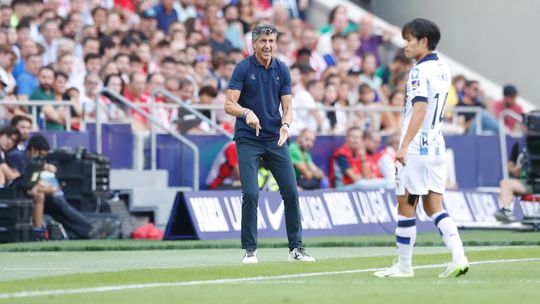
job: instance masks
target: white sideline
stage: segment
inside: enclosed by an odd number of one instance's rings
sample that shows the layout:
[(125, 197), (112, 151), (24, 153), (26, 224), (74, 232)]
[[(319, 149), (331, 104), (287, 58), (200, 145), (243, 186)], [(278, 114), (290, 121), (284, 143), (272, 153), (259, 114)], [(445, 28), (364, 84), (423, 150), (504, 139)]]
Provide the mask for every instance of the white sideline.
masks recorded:
[[(326, 272), (307, 273), (286, 275), (268, 276), (249, 277), (198, 281), (187, 281), (181, 282), (159, 283), (131, 284), (127, 285), (107, 286), (85, 288), (58, 290), (26, 291), (11, 293), (0, 293), (0, 299), (19, 298), (42, 296), (61, 295), (102, 292), (159, 287), (175, 287), (188, 286), (203, 285), (224, 284), (255, 281), (272, 280), (311, 277), (371, 272), (382, 270), (386, 268), (369, 268), (367, 269), (361, 269)], [(471, 265), (507, 263), (531, 261), (540, 261), (540, 258), (524, 258), (522, 259), (514, 259), (492, 260), (470, 262)], [(415, 269), (426, 269), (447, 267), (447, 264), (434, 264), (432, 265), (424, 265), (412, 267)]]

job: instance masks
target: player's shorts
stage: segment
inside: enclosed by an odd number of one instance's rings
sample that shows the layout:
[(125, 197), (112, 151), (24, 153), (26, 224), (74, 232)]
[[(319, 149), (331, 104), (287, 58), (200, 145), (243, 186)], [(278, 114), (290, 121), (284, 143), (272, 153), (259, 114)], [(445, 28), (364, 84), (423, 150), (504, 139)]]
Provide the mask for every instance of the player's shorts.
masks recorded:
[(396, 195), (405, 195), (406, 193), (418, 195), (427, 195), (429, 191), (443, 194), (445, 189), (446, 175), (446, 160), (445, 153), (441, 155), (407, 155), (406, 160), (406, 165), (404, 166), (399, 162), (396, 163), (397, 170), (396, 177), (396, 187), (395, 191)]

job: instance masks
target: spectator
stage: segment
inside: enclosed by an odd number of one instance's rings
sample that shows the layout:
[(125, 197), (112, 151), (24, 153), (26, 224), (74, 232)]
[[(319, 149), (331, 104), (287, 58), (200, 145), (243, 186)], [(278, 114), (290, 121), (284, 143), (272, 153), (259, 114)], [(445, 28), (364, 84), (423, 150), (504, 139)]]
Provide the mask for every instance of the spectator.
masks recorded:
[(527, 182), (527, 172), (523, 168), (524, 156), (523, 152), (524, 148), (522, 143), (516, 142), (513, 146), (507, 165), (507, 167), (509, 174), (509, 178), (500, 180), (500, 198), (501, 208), (494, 213), (494, 217), (499, 221), (504, 223), (515, 222), (515, 216), (512, 210), (513, 208), (514, 196), (519, 195), (532, 194), (533, 192), (532, 185)]
[[(493, 104), (494, 116), (498, 118), (500, 117), (502, 111), (506, 110), (510, 110), (517, 114), (522, 115), (524, 112), (522, 107), (517, 102), (518, 90), (512, 85), (505, 85), (503, 89), (503, 100), (497, 101)], [(516, 124), (516, 120), (510, 117), (505, 117), (504, 121), (507, 131), (516, 131), (516, 127), (520, 124)]]
[[(96, 104), (96, 98), (99, 91), (100, 86), (101, 82), (98, 74), (92, 73), (86, 75), (84, 82), (85, 89), (83, 94), (81, 94), (81, 103), (83, 110), (84, 115), (84, 119), (95, 120), (98, 110)], [(99, 112), (100, 118), (105, 119), (106, 115), (106, 110), (100, 107)]]
[(226, 189), (239, 189), (241, 188), (236, 145), (233, 140), (225, 145), (215, 158), (206, 180), (207, 186), (211, 189), (225, 190)]
[(45, 51), (42, 58), (42, 64), (47, 65), (56, 61), (58, 41), (59, 35), (60, 37), (59, 26), (56, 20), (52, 19), (47, 19), (40, 27), (41, 35), (38, 42), (44, 47)]
[(340, 34), (335, 34), (331, 36), (331, 48), (330, 52), (324, 53), (324, 58), (328, 67), (332, 66), (336, 66), (337, 64), (338, 59), (346, 49), (347, 45), (346, 44), (346, 38)]
[[(293, 109), (294, 107), (294, 115), (296, 118), (295, 122), (291, 127), (291, 134), (298, 134), (302, 129), (306, 128), (312, 131), (320, 131), (323, 127), (323, 117), (321, 117), (318, 104), (323, 100), (324, 88), (322, 81), (316, 80), (311, 80), (305, 84), (305, 89), (298, 89), (294, 95)], [(301, 71), (310, 68), (308, 67), (301, 67)]]
[(393, 92), (400, 90), (404, 91), (404, 88), (398, 86), (397, 78), (404, 73), (408, 73), (411, 66), (411, 60), (405, 56), (403, 49), (400, 49), (396, 54), (393, 59), (388, 65), (379, 67), (376, 73), (376, 76), (381, 79), (381, 91), (384, 96), (387, 97)]
[(41, 56), (37, 54), (33, 54), (28, 56), (28, 58), (25, 63), (25, 70), (18, 76), (16, 80), (17, 86), (17, 94), (19, 99), (23, 100), (27, 100), (34, 90), (39, 86), (38, 75), (41, 65)]
[[(338, 102), (338, 92), (337, 88), (335, 84), (330, 83), (327, 78), (327, 82), (324, 88), (323, 101), (322, 106), (326, 107), (335, 108)], [(323, 120), (323, 132), (334, 131), (337, 124), (337, 112), (330, 110), (326, 111), (324, 110), (319, 112)]]
[[(126, 108), (116, 97), (110, 94), (106, 93), (100, 97), (102, 102), (108, 109), (107, 113), (108, 113), (107, 117), (103, 120), (106, 122), (108, 121), (117, 122), (126, 122), (127, 119)], [(118, 74), (111, 74), (105, 78), (104, 87), (106, 87), (115, 93), (121, 96), (123, 95), (125, 85), (120, 75)]]
[[(18, 60), (14, 67), (14, 68), (12, 73), (16, 80), (20, 74), (26, 71), (26, 63), (30, 55), (37, 54), (39, 53), (39, 49), (36, 43), (32, 39), (28, 38), (25, 40), (20, 40), (19, 47), (20, 45), (20, 52)], [(40, 57), (39, 65), (41, 65), (41, 59)]]
[(455, 75), (452, 81), (452, 84), (448, 93), (445, 106), (446, 112), (445, 117), (449, 119), (453, 116), (451, 110), (458, 104), (459, 100), (461, 100), (463, 96), (463, 90), (466, 82), (466, 78), (461, 75)]
[[(54, 91), (53, 87), (55, 78), (53, 69), (49, 67), (40, 68), (38, 76), (39, 86), (35, 88), (29, 98), (30, 100), (39, 101), (51, 101), (55, 100)], [(52, 107), (49, 105), (42, 107), (38, 107), (38, 118), (44, 123), (43, 129), (56, 128), (56, 125), (53, 123), (51, 113), (50, 111)]]
[[(41, 107), (41, 112), (45, 114), (46, 128), (48, 130), (65, 130), (65, 126), (66, 122), (68, 108), (62, 106), (58, 107), (51, 104), (48, 104)], [(66, 92), (67, 75), (61, 72), (54, 72), (54, 81), (52, 86), (53, 96), (53, 100), (59, 101), (63, 101), (64, 95)]]
[(322, 180), (325, 179), (325, 175), (321, 169), (313, 162), (310, 151), (313, 147), (316, 139), (316, 133), (307, 129), (303, 129), (300, 133), (296, 141), (290, 144), (288, 148), (295, 171), (298, 186), (302, 189), (309, 190), (320, 189)]
[[(323, 34), (330, 32), (339, 34), (346, 35), (351, 32), (355, 32), (358, 30), (358, 26), (353, 22), (348, 20), (348, 16), (347, 11), (345, 7), (341, 5), (336, 5), (330, 12), (328, 16), (328, 24), (319, 29), (320, 33)], [(346, 26), (347, 27), (343, 28), (343, 24), (344, 24), (343, 20), (346, 20)], [(356, 51), (356, 49), (353, 50)]]
[(218, 17), (215, 22), (215, 25), (211, 29), (209, 41), (212, 51), (213, 52), (221, 52), (226, 53), (230, 51), (233, 47), (230, 41), (226, 39), (225, 34), (228, 27), (226, 19), (222, 17)]
[[(384, 129), (389, 132), (399, 131), (402, 125), (403, 117), (403, 111), (395, 111), (388, 113), (388, 126), (385, 126)], [(389, 97), (389, 106), (401, 109), (403, 109), (405, 104), (405, 93), (402, 91), (396, 91), (391, 93)]]
[(330, 172), (329, 177), (331, 186), (340, 189), (348, 189), (373, 190), (392, 187), (388, 181), (384, 179), (371, 179), (372, 173), (370, 170), (370, 165), (367, 159), (366, 148), (363, 138), (363, 131), (358, 127), (350, 127), (347, 131), (345, 144), (338, 148), (333, 154), (330, 160)]
[(243, 34), (243, 28), (242, 24), (239, 20), (239, 16), (238, 7), (232, 4), (229, 4), (223, 7), (223, 13), (224, 17), (227, 22), (227, 28), (224, 35), (227, 40), (231, 42), (233, 48), (244, 49)]
[(293, 43), (290, 32), (286, 31), (284, 32), (280, 32), (277, 38), (277, 49), (275, 50), (276, 58), (284, 62), (289, 68), (293, 63)]
[(158, 26), (157, 14), (155, 9), (154, 8), (150, 8), (146, 10), (141, 14), (140, 24), (139, 22), (138, 29), (142, 32), (143, 32), (146, 37), (151, 37), (153, 33), (157, 30)]
[(272, 12), (273, 22), (276, 27), (280, 33), (285, 31), (288, 30), (289, 22), (289, 12), (287, 8), (280, 3), (276, 3), (272, 8)]
[(178, 17), (177, 11), (173, 9), (174, 0), (160, 0), (160, 3), (153, 8), (156, 12), (158, 24), (158, 28), (162, 30), (166, 33), (168, 33), (170, 24), (180, 19)]
[[(133, 73), (130, 77), (130, 82), (126, 90), (124, 90), (124, 97), (135, 104), (148, 113), (150, 113), (148, 106), (147, 108), (148, 100), (150, 97), (146, 91), (146, 77), (141, 73)], [(149, 129), (149, 125), (147, 119), (143, 115), (136, 111), (132, 109), (131, 111), (132, 121), (132, 126), (134, 130), (139, 133), (147, 133)]]
[(66, 85), (69, 87), (72, 87), (76, 85), (75, 80), (77, 76), (75, 75), (74, 68), (74, 57), (72, 53), (63, 53), (58, 56), (58, 60), (56, 63), (56, 70), (65, 74), (68, 76), (68, 80)]
[(373, 89), (376, 94), (381, 87), (382, 81), (376, 74), (377, 68), (377, 62), (376, 56), (372, 53), (364, 53), (362, 60), (360, 79), (363, 83), (367, 84)]
[(350, 24), (346, 12), (342, 6), (338, 6), (330, 12), (329, 20), (330, 26), (328, 31), (324, 32), (322, 30), (320, 31), (321, 35), (318, 43), (317, 50), (322, 54), (326, 54), (332, 51), (330, 48), (331, 40), (336, 34), (343, 37), (352, 29), (348, 27)]
[(194, 0), (181, 0), (179, 1), (175, 1), (174, 6), (174, 7), (177, 12), (178, 17), (179, 15), (179, 20), (180, 22), (184, 22), (189, 18), (195, 18), (197, 17), (197, 13), (196, 9), (194, 5)]
[(85, 92), (85, 82), (86, 76), (90, 74), (94, 74), (99, 75), (101, 68), (102, 63), (101, 58), (98, 53), (90, 53), (84, 56), (84, 72), (77, 72), (76, 76), (70, 84), (78, 89), (84, 96)]
[(21, 151), (25, 150), (25, 143), (28, 139), (31, 131), (32, 131), (32, 125), (33, 123), (31, 118), (25, 115), (18, 115), (14, 117), (10, 120), (10, 125), (14, 127), (18, 130), (21, 135), (21, 140), (19, 144), (13, 149), (9, 151), (8, 155), (17, 151)]
[(392, 134), (387, 137), (385, 146), (381, 152), (378, 163), (380, 171), (384, 179), (388, 179), (395, 180), (396, 170), (396, 163), (395, 165), (396, 159), (395, 154), (399, 147), (400, 135), (398, 132)]
[[(318, 34), (315, 30), (309, 28), (305, 29), (301, 38), (300, 44), (298, 49), (306, 49), (310, 51), (309, 63), (308, 64), (314, 69), (317, 76), (318, 77), (324, 72), (327, 67), (326, 61), (324, 59), (321, 53), (317, 52), (317, 44), (319, 39)], [(297, 63), (301, 63), (297, 59)]]
[(7, 183), (12, 181), (18, 177), (18, 172), (7, 164), (7, 155), (9, 151), (18, 145), (21, 140), (21, 134), (16, 127), (12, 126), (8, 126), (0, 129), (0, 183), (2, 187)]
[(481, 130), (484, 131), (498, 132), (498, 125), (496, 119), (487, 111), (485, 106), (480, 97), (481, 90), (478, 81), (474, 80), (470, 80), (465, 83), (463, 98), (458, 103), (458, 107), (479, 107), (483, 109), (478, 113), (470, 112), (460, 114), (460, 122), (469, 134), (477, 134), (477, 123), (475, 122), (478, 118), (480, 120)]
[(374, 22), (372, 14), (365, 14), (361, 19), (359, 25), (360, 42), (360, 46), (357, 51), (357, 55), (362, 57), (368, 53), (374, 54), (376, 61), (377, 67), (381, 63), (379, 51), (379, 47), (385, 42), (389, 41), (397, 32), (394, 28), (388, 28), (384, 29), (383, 35), (378, 35), (373, 33)]
[[(66, 200), (55, 176), (57, 170), (54, 165), (46, 163), (42, 173), (42, 177), (35, 189), (33, 189), (32, 194), (35, 201), (44, 200), (44, 213), (49, 215), (55, 220), (62, 224), (71, 239), (103, 238), (108, 236), (116, 230), (118, 226), (116, 223), (109, 221), (97, 222), (93, 224), (89, 221), (80, 213), (72, 207)], [(35, 158), (42, 159), (46, 159), (50, 149), (50, 145), (42, 135), (36, 134), (31, 137), (26, 148), (26, 154), (23, 158), (11, 159), (10, 167), (12, 169), (20, 167), (24, 170), (16, 173), (18, 175), (23, 174), (28, 161)], [(43, 227), (43, 223), (35, 223), (36, 228)], [(48, 176), (47, 181), (44, 176)]]
[[(199, 94), (199, 100), (198, 105), (212, 105), (218, 95), (218, 92), (216, 88), (212, 86), (204, 86), (199, 89), (198, 96)], [(208, 122), (204, 121), (200, 121), (200, 123), (194, 127), (189, 129), (189, 133), (209, 133), (213, 129)], [(200, 111), (203, 115), (209, 119), (212, 119), (211, 115), (211, 111), (207, 109), (202, 109), (198, 111)], [(180, 121), (185, 121), (187, 116), (192, 116), (192, 114), (188, 114), (180, 119)]]
[(13, 68), (17, 57), (15, 53), (12, 48), (7, 45), (0, 45), (0, 79), (5, 82), (4, 92), (6, 95), (10, 95), (14, 94), (15, 87), (16, 85), (16, 81), (12, 73)]

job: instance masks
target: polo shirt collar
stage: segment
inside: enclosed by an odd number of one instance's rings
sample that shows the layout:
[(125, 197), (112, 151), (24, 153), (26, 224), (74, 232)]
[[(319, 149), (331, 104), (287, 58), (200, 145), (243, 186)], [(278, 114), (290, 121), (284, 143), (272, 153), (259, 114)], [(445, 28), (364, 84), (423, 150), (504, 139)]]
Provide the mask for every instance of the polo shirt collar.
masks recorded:
[[(257, 66), (261, 66), (261, 67), (265, 68), (257, 59), (254, 52), (254, 54), (250, 56), (250, 61)], [(277, 67), (276, 64), (276, 59), (273, 57), (272, 56), (271, 62), (268, 68), (269, 69), (273, 69)]]
[(417, 65), (424, 62), (432, 60), (437, 60), (439, 59), (436, 53), (430, 53), (427, 55), (421, 60), (417, 63)]

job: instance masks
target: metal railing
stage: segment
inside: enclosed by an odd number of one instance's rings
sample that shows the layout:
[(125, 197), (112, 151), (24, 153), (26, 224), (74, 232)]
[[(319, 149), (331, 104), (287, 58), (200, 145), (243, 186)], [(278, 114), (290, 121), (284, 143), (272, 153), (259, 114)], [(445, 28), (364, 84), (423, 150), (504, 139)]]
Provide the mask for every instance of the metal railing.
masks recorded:
[(509, 177), (507, 162), (508, 161), (507, 150), (506, 132), (504, 132), (505, 128), (505, 117), (509, 117), (515, 120), (520, 123), (522, 122), (523, 118), (521, 115), (511, 110), (503, 110), (500, 114), (498, 121), (499, 129), (499, 138), (500, 148), (503, 179), (508, 179)]
[(200, 155), (198, 147), (189, 140), (174, 130), (166, 126), (152, 115), (141, 109), (141, 107), (130, 101), (121, 95), (113, 91), (106, 87), (103, 87), (96, 97), (96, 111), (98, 111), (96, 117), (96, 149), (98, 153), (102, 153), (102, 144), (101, 142), (102, 138), (101, 121), (99, 113), (99, 108), (101, 104), (98, 98), (105, 93), (109, 94), (147, 119), (153, 125), (159, 126), (162, 130), (171, 135), (187, 146), (192, 150), (194, 155), (193, 176), (193, 190), (195, 191), (199, 190), (199, 177)]
[[(168, 91), (163, 89), (156, 89), (152, 94), (150, 100), (150, 107), (152, 116), (155, 116), (155, 111), (156, 105), (155, 99), (158, 95), (162, 95), (170, 100), (174, 101), (178, 108), (184, 108), (196, 116), (203, 121), (207, 122), (212, 127), (232, 140), (233, 137), (231, 133), (227, 131), (216, 122), (216, 116), (214, 111), (212, 111), (212, 119), (210, 119), (204, 115), (196, 109), (191, 105), (181, 100)], [(155, 171), (157, 162), (156, 156), (157, 144), (155, 128), (152, 123), (150, 130), (151, 142), (151, 169)], [(223, 109), (217, 107), (212, 109), (213, 110)]]
[[(217, 115), (216, 114), (217, 111), (223, 111), (223, 105), (215, 105), (187, 104), (183, 101), (182, 104), (168, 103), (155, 103), (154, 108), (172, 108), (177, 109), (185, 105), (189, 106), (190, 112), (196, 115), (216, 128), (222, 133), (232, 139), (232, 135), (217, 124), (216, 119)], [(323, 106), (315, 108), (298, 107), (294, 107), (292, 111), (309, 111), (313, 110), (317, 111), (338, 112), (364, 112), (368, 113), (391, 112), (403, 112), (403, 107), (390, 106), (386, 105), (377, 105), (367, 106), (360, 104), (338, 108), (331, 106)], [(447, 113), (474, 113), (477, 117), (484, 109), (481, 107), (471, 107), (457, 106), (446, 110)], [(482, 120), (478, 119), (474, 122), (476, 125), (476, 134), (478, 135), (483, 132), (481, 121)], [(200, 110), (210, 110), (212, 114), (210, 119), (198, 112), (198, 115), (191, 111), (198, 111)], [(458, 117), (459, 115), (452, 115), (452, 123), (457, 125)]]
[(33, 122), (33, 130), (35, 131), (39, 129), (39, 126), (37, 122), (37, 116), (38, 118), (37, 111), (38, 107), (41, 107), (45, 105), (59, 106), (68, 108), (65, 125), (67, 131), (71, 131), (71, 124), (72, 118), (70, 109), (74, 105), (69, 101), (44, 100), (21, 101), (15, 100), (8, 100), (4, 99), (0, 101), (0, 105), (5, 106), (16, 106), (29, 107), (30, 109), (31, 118)]

